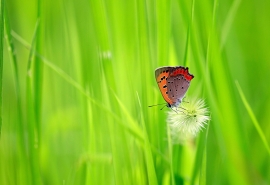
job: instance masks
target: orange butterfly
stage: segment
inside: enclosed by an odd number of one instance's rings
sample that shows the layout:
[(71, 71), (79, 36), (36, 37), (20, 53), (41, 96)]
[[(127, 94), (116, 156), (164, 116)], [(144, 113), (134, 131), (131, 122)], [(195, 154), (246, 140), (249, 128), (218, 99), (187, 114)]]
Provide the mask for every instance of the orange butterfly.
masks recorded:
[(167, 107), (171, 108), (173, 107), (177, 107), (181, 103), (184, 96), (189, 87), (190, 83), (190, 81), (195, 77), (191, 74), (190, 74), (187, 66), (186, 68), (181, 66), (171, 67), (167, 66), (165, 67), (161, 67), (156, 69), (155, 71), (155, 75), (157, 83), (164, 99), (167, 103)]

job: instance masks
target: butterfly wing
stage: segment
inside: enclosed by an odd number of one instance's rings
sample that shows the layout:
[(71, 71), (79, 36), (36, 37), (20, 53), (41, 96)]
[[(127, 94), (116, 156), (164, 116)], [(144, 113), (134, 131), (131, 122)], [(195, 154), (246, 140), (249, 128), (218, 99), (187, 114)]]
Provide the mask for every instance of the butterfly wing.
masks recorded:
[(190, 83), (190, 82), (194, 77), (193, 75), (189, 74), (188, 69), (188, 68), (183, 67), (179, 66), (174, 68), (167, 79), (167, 85), (168, 95), (169, 99), (173, 102), (172, 106), (178, 106), (181, 102), (187, 91), (189, 87)]
[(171, 105), (172, 104), (173, 104), (172, 100), (170, 99), (168, 95), (167, 80), (169, 76), (169, 75), (171, 72), (172, 67), (160, 67), (155, 70), (155, 75), (158, 86), (164, 99), (167, 103)]

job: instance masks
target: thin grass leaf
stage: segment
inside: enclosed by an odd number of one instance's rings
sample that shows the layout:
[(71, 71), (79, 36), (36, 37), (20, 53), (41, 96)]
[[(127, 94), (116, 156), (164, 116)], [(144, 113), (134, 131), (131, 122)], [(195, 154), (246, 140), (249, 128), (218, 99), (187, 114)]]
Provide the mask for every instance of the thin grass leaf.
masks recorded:
[(157, 2), (157, 19), (159, 20), (157, 24), (157, 42), (158, 60), (158, 64), (160, 65), (164, 64), (165, 61), (168, 61), (169, 51), (169, 47), (170, 39), (167, 39), (171, 37), (171, 0), (163, 1), (165, 0), (160, 0), (158, 1)]
[(173, 153), (173, 149), (172, 140), (170, 136), (171, 136), (169, 124), (167, 124), (167, 131), (168, 147), (168, 156), (170, 161), (169, 166), (170, 164), (170, 170), (171, 180), (171, 184), (174, 185), (175, 185), (175, 179), (174, 168)]
[(270, 148), (268, 143), (266, 137), (263, 132), (258, 121), (247, 100), (238, 81), (235, 81), (236, 86), (238, 90), (239, 94), (244, 105), (247, 110), (248, 113), (257, 131), (266, 149), (269, 154), (270, 154)]
[(196, 157), (194, 165), (193, 170), (191, 181), (191, 184), (196, 184), (196, 177), (197, 179), (199, 175), (199, 180), (200, 184), (206, 184), (205, 180), (206, 166), (206, 153), (207, 137), (209, 128), (209, 124), (208, 124), (205, 132), (201, 133), (199, 138), (198, 140), (198, 144), (197, 148)]
[(225, 44), (230, 30), (233, 22), (236, 16), (237, 12), (238, 9), (241, 3), (241, 0), (235, 0), (232, 5), (228, 14), (227, 18), (224, 23), (222, 30), (221, 41), (220, 45), (221, 50), (222, 50)]
[[(144, 151), (147, 169), (148, 181), (149, 184), (157, 185), (158, 184), (157, 179), (157, 177), (154, 165), (152, 152), (150, 143), (148, 137), (146, 129), (146, 127), (144, 119), (143, 113), (144, 112), (140, 111), (140, 117), (143, 128), (144, 138)], [(138, 93), (136, 93), (137, 95), (138, 100), (140, 108), (141, 108), (141, 106), (140, 99)], [(141, 110), (143, 109), (139, 109)]]
[(37, 22), (36, 24), (34, 36), (32, 40), (31, 51), (30, 55), (32, 62), (33, 60), (32, 72), (32, 76), (33, 76), (32, 80), (32, 84), (33, 88), (32, 87), (33, 95), (32, 93), (33, 100), (32, 98), (33, 103), (34, 113), (35, 114), (34, 118), (36, 126), (37, 138), (37, 144), (39, 145), (40, 140), (41, 124), (41, 116), (42, 102), (43, 82), (43, 67), (44, 63), (40, 62), (41, 59), (32, 53), (32, 51), (38, 51), (36, 52), (41, 53), (44, 48), (42, 45), (43, 39), (42, 31), (44, 23), (43, 21), (40, 25), (40, 20), (44, 20), (42, 18), (42, 11), (41, 13), (42, 7), (42, 2), (41, 0), (37, 0)]
[(35, 96), (33, 94), (35, 93), (33, 85), (33, 79), (31, 74), (33, 71), (33, 67), (32, 63), (35, 50), (36, 39), (37, 31), (39, 25), (39, 21), (37, 21), (36, 24), (30, 47), (30, 51), (28, 59), (28, 64), (26, 81), (26, 85), (27, 111), (27, 120), (28, 140), (28, 144), (29, 148), (28, 151), (30, 159), (31, 172), (32, 184), (40, 184), (41, 182), (41, 177), (40, 175), (38, 162), (39, 160), (39, 150), (38, 127), (39, 121), (37, 124), (35, 108), (34, 104), (35, 100)]
[(16, 57), (15, 50), (12, 37), (9, 23), (10, 25), (8, 14), (8, 12), (5, 12), (5, 19), (4, 24), (6, 36), (7, 47), (9, 48), (8, 50), (11, 62), (12, 62), (14, 73), (14, 77), (15, 89), (17, 97), (17, 102), (18, 116), (18, 120), (19, 124), (18, 124), (20, 132), (18, 133), (20, 134), (21, 146), (24, 146), (24, 135), (22, 131), (23, 130), (23, 124), (22, 109), (21, 90), (19, 82), (19, 81), (18, 62)]
[[(9, 19), (8, 12), (5, 12), (5, 23), (4, 21), (6, 43), (7, 43), (9, 57), (12, 64), (13, 70), (15, 88), (17, 104), (16, 126), (18, 146), (17, 145), (19, 153), (18, 151), (17, 155), (21, 157), (20, 163), (19, 161), (18, 165), (20, 164), (23, 168), (24, 170), (28, 172), (29, 170), (26, 160), (27, 160), (27, 153), (26, 138), (26, 134), (24, 131), (25, 129), (24, 124), (22, 104), (22, 94), (20, 84), (19, 75), (20, 77), (18, 66), (18, 61), (15, 52), (14, 41), (11, 35), (10, 24)], [(22, 182), (28, 183), (29, 178), (28, 173), (24, 174), (25, 178), (25, 181), (21, 179)]]
[(191, 7), (191, 13), (190, 20), (188, 26), (187, 34), (186, 39), (185, 49), (184, 60), (184, 66), (186, 66), (188, 62), (189, 58), (188, 59), (189, 55), (189, 50), (191, 46), (190, 45), (190, 38), (191, 40), (190, 36), (192, 31), (192, 29), (194, 18), (194, 14), (195, 0), (192, 0)]
[(2, 82), (3, 78), (3, 46), (4, 30), (4, 0), (1, 0), (0, 9), (0, 140), (1, 138), (2, 119), (2, 90), (3, 80)]
[(129, 127), (131, 128), (127, 130), (131, 130), (133, 134), (134, 132), (135, 134), (138, 138), (143, 140), (145, 139), (142, 132), (140, 127), (137, 125), (139, 125), (137, 121), (133, 119), (133, 118), (128, 111), (124, 105), (116, 95), (117, 94), (114, 94), (116, 99), (117, 100), (119, 104), (121, 109), (128, 120), (128, 121), (130, 125)]
[[(207, 178), (206, 180), (207, 166), (207, 142), (205, 142), (204, 150), (202, 156), (203, 154), (201, 166), (199, 167), (201, 167), (199, 177), (199, 183), (202, 185), (206, 185), (207, 183), (206, 184), (207, 180), (206, 182)], [(204, 141), (207, 141), (208, 140), (208, 136), (210, 124), (209, 123), (206, 130), (206, 134), (204, 136)]]

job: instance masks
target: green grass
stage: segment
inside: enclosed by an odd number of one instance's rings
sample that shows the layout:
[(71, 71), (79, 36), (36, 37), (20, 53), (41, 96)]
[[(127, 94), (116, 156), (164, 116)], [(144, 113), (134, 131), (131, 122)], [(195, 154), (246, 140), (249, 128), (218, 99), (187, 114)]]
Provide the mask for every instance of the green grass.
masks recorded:
[[(1, 107), (0, 124), (0, 185), (19, 184), (33, 185), (40, 184), (135, 184), (160, 184), (164, 185), (195, 184), (270, 184), (270, 125), (270, 88), (268, 80), (270, 76), (270, 37), (269, 33), (270, 25), (270, 2), (265, 0), (259, 1), (207, 1), (185, 0), (129, 1), (95, 0), (85, 1), (35, 1), (1, 0), (0, 19), (0, 31), (2, 35), (0, 41), (0, 90)], [(167, 110), (160, 111), (158, 106), (150, 108), (147, 106), (164, 102), (154, 78), (154, 68), (167, 65), (172, 66), (180, 65), (189, 67), (190, 73), (195, 76), (187, 93), (189, 97), (204, 98), (211, 114), (211, 120), (195, 139), (182, 144), (173, 145), (166, 124)]]
[[(1, 50), (0, 55), (0, 80), (1, 78), (0, 83), (0, 112), (2, 112), (2, 95), (3, 79), (2, 81), (3, 73), (3, 47), (4, 25), (4, 1), (1, 1), (0, 14), (0, 52)], [(0, 138), (1, 136), (2, 119), (2, 114), (0, 114)]]

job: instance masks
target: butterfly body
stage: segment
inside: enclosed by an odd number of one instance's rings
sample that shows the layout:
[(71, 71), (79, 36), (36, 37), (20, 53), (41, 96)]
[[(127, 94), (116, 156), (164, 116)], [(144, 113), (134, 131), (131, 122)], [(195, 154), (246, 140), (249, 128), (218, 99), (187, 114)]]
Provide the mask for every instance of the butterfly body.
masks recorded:
[(191, 74), (190, 74), (187, 66), (186, 68), (181, 66), (171, 67), (168, 66), (164, 67), (156, 68), (155, 73), (156, 80), (162, 95), (164, 99), (167, 103), (167, 107), (177, 107), (181, 103), (184, 96), (189, 87), (190, 83), (190, 81), (195, 77)]

